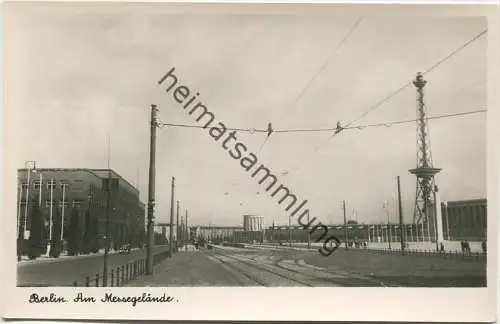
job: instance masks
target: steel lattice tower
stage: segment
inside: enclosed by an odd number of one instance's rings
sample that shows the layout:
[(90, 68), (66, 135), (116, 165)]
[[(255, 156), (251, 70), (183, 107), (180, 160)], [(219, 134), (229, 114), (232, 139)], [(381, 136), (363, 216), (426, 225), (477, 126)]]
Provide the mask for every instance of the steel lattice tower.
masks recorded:
[(427, 82), (423, 78), (422, 74), (418, 73), (416, 78), (413, 83), (417, 90), (417, 163), (417, 167), (408, 171), (417, 177), (416, 186), (416, 195), (414, 213), (414, 224), (421, 224), (421, 229), (422, 239), (424, 236), (424, 225), (426, 228), (426, 236), (430, 241), (431, 235), (431, 223), (434, 231), (434, 197), (435, 185), (434, 176), (442, 170), (433, 167), (426, 113), (426, 108), (424, 100), (424, 93), (423, 89)]

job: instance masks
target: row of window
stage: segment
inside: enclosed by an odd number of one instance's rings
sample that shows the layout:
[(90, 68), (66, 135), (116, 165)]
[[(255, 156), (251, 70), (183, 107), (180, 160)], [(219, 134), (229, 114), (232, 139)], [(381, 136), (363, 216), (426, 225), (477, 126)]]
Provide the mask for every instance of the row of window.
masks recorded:
[[(60, 200), (54, 200), (53, 199), (52, 204), (50, 200), (46, 200), (45, 202), (45, 206), (48, 207), (52, 206), (54, 207), (58, 206), (61, 207), (64, 205), (66, 208), (69, 204), (69, 201), (62, 202), (64, 201)], [(76, 207), (80, 206), (85, 202), (82, 200), (74, 200), (70, 203), (72, 207)], [(103, 202), (100, 202), (94, 206), (99, 207), (105, 207), (107, 203)], [(25, 200), (22, 200), (20, 203), (21, 206), (25, 206), (26, 204)], [(119, 209), (118, 207), (111, 207), (111, 210), (116, 211), (120, 210)]]
[[(57, 181), (55, 180), (49, 180), (45, 181), (47, 185), (47, 189), (56, 189), (57, 187)], [(34, 190), (35, 189), (40, 189), (40, 188), (42, 185), (42, 181), (38, 180), (34, 180), (33, 183)], [(21, 187), (24, 191), (25, 190), (28, 188), (28, 184), (27, 182), (23, 182), (21, 185)], [(69, 186), (67, 185), (69, 184), (65, 181), (60, 181), (60, 186), (61, 188)]]
[[(50, 199), (45, 201), (45, 205), (46, 207), (55, 206), (67, 206), (69, 205), (69, 201), (55, 200), (54, 199), (51, 203)], [(83, 202), (82, 200), (74, 200), (72, 201), (71, 202), (71, 206), (74, 207), (80, 206)], [(25, 205), (25, 200), (21, 201), (21, 205)]]
[(456, 227), (471, 227), (480, 226), (478, 227), (486, 226), (487, 217), (487, 213), (486, 206), (463, 206), (455, 208), (450, 208), (447, 215), (450, 223)]

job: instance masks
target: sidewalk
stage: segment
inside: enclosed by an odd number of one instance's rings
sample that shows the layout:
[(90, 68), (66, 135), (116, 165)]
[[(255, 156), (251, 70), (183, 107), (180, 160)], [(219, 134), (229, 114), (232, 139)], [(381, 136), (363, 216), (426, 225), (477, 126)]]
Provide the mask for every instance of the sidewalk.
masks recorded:
[[(104, 256), (104, 248), (98, 251), (100, 252), (94, 253), (74, 255), (73, 256), (67, 255), (67, 252), (62, 253), (58, 258), (51, 257), (44, 254), (33, 260), (31, 260), (26, 256), (22, 256), (21, 261), (16, 262), (20, 266), (28, 264), (32, 264), (53, 262), (57, 262), (69, 260), (74, 259), (79, 259), (95, 257)], [(120, 251), (110, 250), (108, 254), (118, 254)], [(130, 251), (135, 251), (139, 250), (139, 248), (135, 248)]]
[[(67, 255), (67, 251), (64, 252), (57, 258), (50, 257), (44, 254), (34, 260), (30, 260), (27, 256), (22, 256), (21, 261), (17, 261), (18, 268), (23, 266), (32, 264), (49, 263), (62, 262), (75, 259), (81, 259), (97, 257), (104, 257), (105, 249), (101, 249), (96, 253), (82, 254), (70, 256), (71, 255)], [(118, 250), (111, 250), (109, 251), (109, 255), (119, 254), (121, 252)], [(132, 248), (131, 253), (143, 249), (137, 248)], [(160, 248), (166, 246), (155, 246), (155, 248)], [(143, 248), (144, 250), (147, 248)]]
[(242, 286), (231, 272), (212, 260), (208, 255), (201, 251), (197, 251), (193, 248), (187, 251), (181, 250), (169, 258), (155, 265), (152, 276), (145, 275), (137, 278), (124, 285), (127, 287), (153, 287), (178, 286), (203, 286), (207, 287), (218, 286)]

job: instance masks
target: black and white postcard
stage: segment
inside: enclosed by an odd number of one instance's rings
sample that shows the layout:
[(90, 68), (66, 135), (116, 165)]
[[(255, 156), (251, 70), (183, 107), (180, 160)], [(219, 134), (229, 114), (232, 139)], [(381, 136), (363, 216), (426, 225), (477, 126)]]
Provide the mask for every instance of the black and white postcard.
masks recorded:
[(2, 227), (4, 314), (5, 318), (151, 320), (311, 320), (374, 321), (494, 321), (496, 298), (498, 211), (498, 106), (499, 21), (495, 5), (385, 5), (74, 2), (8, 2), (3, 4), (4, 64), (4, 202)]

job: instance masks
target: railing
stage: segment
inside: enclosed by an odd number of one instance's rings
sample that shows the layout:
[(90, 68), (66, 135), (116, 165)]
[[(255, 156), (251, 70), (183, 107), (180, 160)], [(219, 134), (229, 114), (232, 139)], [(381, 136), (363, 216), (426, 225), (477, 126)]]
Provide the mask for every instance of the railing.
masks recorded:
[[(471, 260), (477, 260), (486, 259), (487, 253), (481, 252), (461, 252), (456, 250), (444, 251), (429, 250), (406, 248), (403, 254), (400, 248), (388, 249), (389, 248), (381, 249), (368, 248), (351, 246), (347, 251), (358, 251), (375, 253), (381, 255), (402, 255), (425, 256), (448, 258), (459, 258)], [(269, 243), (263, 245), (285, 250), (299, 248), (307, 250), (307, 245), (292, 243), (292, 247), (288, 244), (278, 245), (275, 243)], [(345, 244), (341, 244), (337, 249), (345, 251)], [(311, 245), (310, 249), (315, 251), (320, 247)]]
[[(146, 273), (146, 258), (142, 258), (125, 264), (113, 267), (108, 273), (107, 286), (116, 287), (122, 286), (134, 279)], [(104, 287), (104, 282), (103, 273), (99, 272), (92, 276), (86, 276), (83, 282), (74, 281), (72, 286), (99, 287)], [(164, 251), (153, 256), (153, 266), (166, 259), (169, 255), (169, 251)]]
[[(426, 256), (430, 256), (446, 258), (456, 258), (469, 259), (476, 260), (485, 259), (487, 254), (483, 252), (470, 252), (448, 251), (425, 250), (415, 249), (405, 249), (403, 253), (401, 249), (374, 249), (356, 248), (350, 247), (348, 251), (360, 251), (373, 252), (380, 255), (392, 254), (407, 255)], [(344, 249), (346, 247), (341, 247)]]

